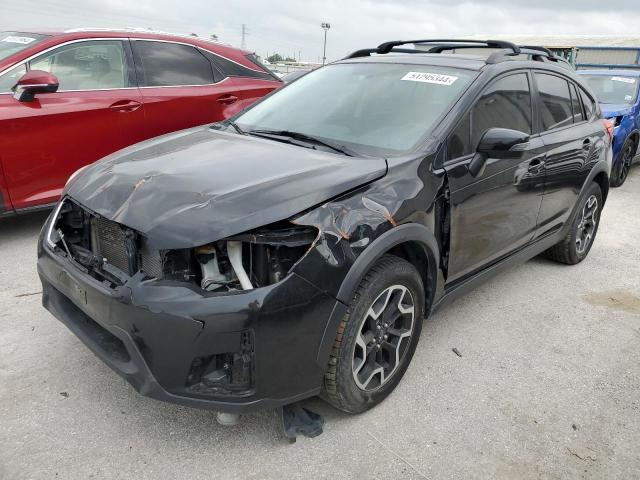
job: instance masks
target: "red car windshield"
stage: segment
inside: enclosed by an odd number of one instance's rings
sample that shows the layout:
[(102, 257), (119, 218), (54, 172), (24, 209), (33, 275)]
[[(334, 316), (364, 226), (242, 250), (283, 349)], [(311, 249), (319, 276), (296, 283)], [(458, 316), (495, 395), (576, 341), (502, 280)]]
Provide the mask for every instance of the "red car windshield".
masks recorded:
[(39, 34), (20, 32), (8, 31), (0, 32), (0, 62), (10, 56), (34, 45), (43, 40), (47, 36)]

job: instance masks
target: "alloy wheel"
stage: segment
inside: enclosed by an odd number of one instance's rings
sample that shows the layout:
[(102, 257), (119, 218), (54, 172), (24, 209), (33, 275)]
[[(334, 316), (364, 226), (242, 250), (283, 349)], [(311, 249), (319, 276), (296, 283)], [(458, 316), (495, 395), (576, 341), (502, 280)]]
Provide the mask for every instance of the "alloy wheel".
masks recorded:
[(387, 288), (377, 297), (369, 308), (359, 328), (354, 349), (352, 368), (354, 381), (361, 390), (370, 391), (376, 390), (389, 381), (398, 368), (410, 343), (414, 328), (415, 314), (415, 305), (413, 295), (409, 289), (401, 285), (394, 285)]
[(591, 195), (587, 200), (582, 210), (580, 223), (578, 225), (576, 239), (576, 250), (579, 255), (582, 255), (592, 243), (598, 220), (598, 201), (596, 195)]

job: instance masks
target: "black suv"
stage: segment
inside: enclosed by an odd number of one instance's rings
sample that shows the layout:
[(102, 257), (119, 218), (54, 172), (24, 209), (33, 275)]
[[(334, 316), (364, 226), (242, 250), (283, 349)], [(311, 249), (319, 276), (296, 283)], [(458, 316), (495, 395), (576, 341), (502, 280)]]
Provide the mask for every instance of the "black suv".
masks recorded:
[[(401, 379), (413, 356), (425, 316), (498, 272), (541, 253), (567, 265), (583, 261), (592, 246), (609, 186), (611, 133), (588, 86), (547, 51), (495, 41), (417, 40), (392, 42), (358, 52), (300, 78), (226, 122), (179, 132), (132, 146), (79, 171), (67, 184), (63, 197), (43, 229), (38, 254), (44, 306), (73, 331), (91, 350), (143, 394), (166, 401), (234, 413), (282, 405), (319, 394), (344, 412), (362, 412), (384, 399)], [(487, 55), (465, 55), (463, 48), (486, 49)]]

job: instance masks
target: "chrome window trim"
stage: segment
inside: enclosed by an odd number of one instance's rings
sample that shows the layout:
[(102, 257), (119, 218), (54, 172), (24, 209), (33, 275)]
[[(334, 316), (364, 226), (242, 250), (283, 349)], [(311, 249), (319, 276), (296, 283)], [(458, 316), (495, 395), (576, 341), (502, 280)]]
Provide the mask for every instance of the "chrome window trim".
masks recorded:
[[(197, 85), (180, 85), (158, 86), (127, 87), (114, 88), (110, 89), (98, 89), (76, 90), (59, 90), (52, 93), (74, 93), (91, 92), (110, 91), (133, 90), (149, 89), (172, 88), (186, 88), (207, 87), (216, 86), (221, 84), (231, 77), (225, 77), (224, 79), (216, 83), (211, 84)], [(0, 92), (0, 95), (13, 95), (13, 92)]]
[[(0, 77), (14, 68), (25, 65), (34, 59), (53, 50), (70, 44), (93, 41), (144, 41), (179, 44), (189, 46), (197, 49), (201, 49), (211, 54), (219, 57), (252, 71), (259, 73), (269, 73), (264, 71), (251, 68), (241, 64), (220, 54), (194, 44), (172, 40), (151, 39), (131, 37), (94, 37), (96, 38), (75, 39), (52, 46), (33, 55), (0, 71)], [(226, 76), (223, 80), (214, 83), (202, 85), (183, 85), (157, 86), (149, 87), (145, 86), (141, 87), (124, 87), (109, 89), (68, 90), (59, 90), (59, 93), (68, 92), (104, 91), (119, 90), (123, 90), (139, 88), (166, 88), (207, 86), (218, 85), (230, 77)], [(13, 92), (0, 92), (0, 95), (13, 95)]]
[(144, 38), (140, 38), (130, 37), (130, 40), (135, 41), (159, 42), (164, 43), (171, 43), (185, 45), (190, 46), (197, 49), (201, 49), (207, 52), (229, 61), (249, 70), (259, 73), (269, 74), (268, 72), (261, 70), (249, 67), (215, 52), (203, 47), (189, 43), (175, 40), (167, 40)]

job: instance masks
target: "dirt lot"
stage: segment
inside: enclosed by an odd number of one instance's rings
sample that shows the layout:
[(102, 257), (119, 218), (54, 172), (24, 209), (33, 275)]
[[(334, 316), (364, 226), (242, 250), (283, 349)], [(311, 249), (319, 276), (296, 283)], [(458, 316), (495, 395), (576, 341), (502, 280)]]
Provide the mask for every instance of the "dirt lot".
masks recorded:
[(325, 433), (316, 439), (302, 439), (290, 446), (279, 437), (275, 412), (246, 416), (237, 427), (219, 427), (213, 413), (160, 403), (140, 396), (99, 360), (62, 325), (41, 307), (35, 263), (36, 240), (44, 215), (33, 215), (0, 221), (0, 479), (32, 479), (297, 478), (640, 478), (640, 167), (636, 168), (623, 188), (612, 191), (605, 209), (598, 237), (588, 260), (572, 268), (537, 258), (493, 280), (426, 321), (418, 351), (400, 387), (379, 407), (358, 417), (341, 414), (315, 398), (306, 404), (326, 417)]

